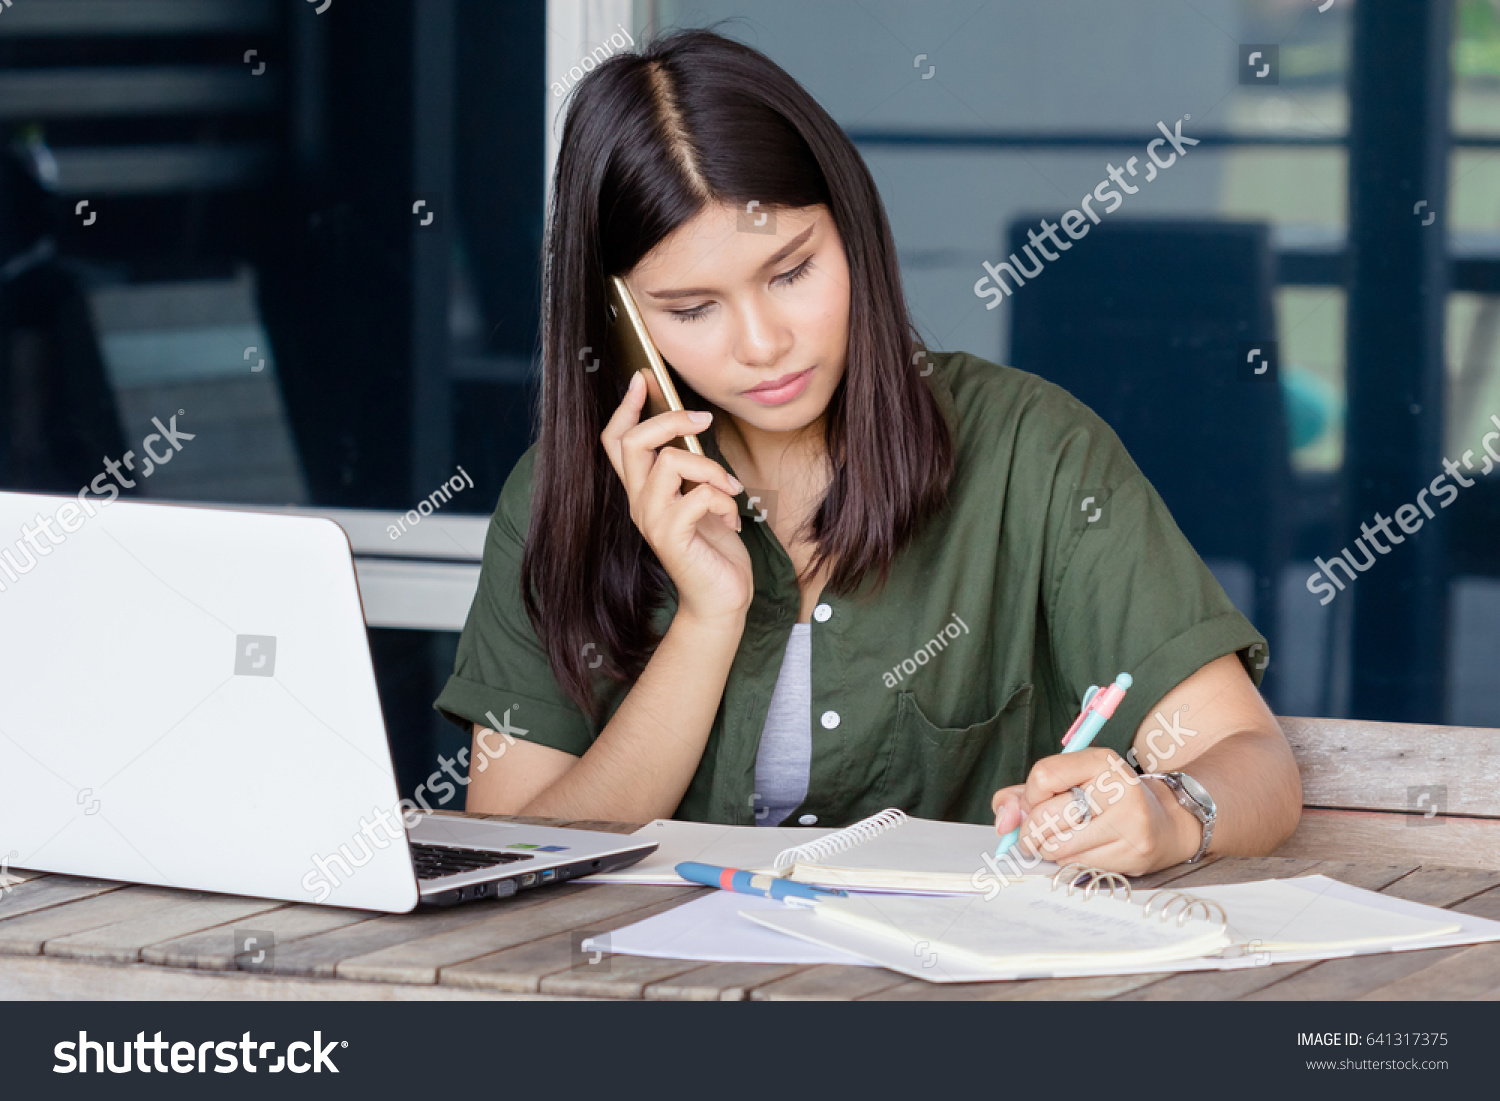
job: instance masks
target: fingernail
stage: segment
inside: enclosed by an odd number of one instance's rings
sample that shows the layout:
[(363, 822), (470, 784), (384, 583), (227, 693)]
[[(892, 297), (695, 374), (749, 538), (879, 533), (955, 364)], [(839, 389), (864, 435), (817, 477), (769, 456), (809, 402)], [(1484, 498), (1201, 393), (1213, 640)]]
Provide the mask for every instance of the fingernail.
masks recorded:
[[(1016, 816), (1012, 821), (1011, 813), (1013, 809), (1019, 809), (1014, 802), (1007, 800), (1001, 807), (997, 815), (996, 824), (997, 829), (1004, 828), (1017, 828), (1024, 819), (1024, 814)], [(1010, 827), (1005, 826), (1006, 822), (1010, 822)]]
[(632, 375), (627, 388), (628, 392), (633, 393), (644, 383), (638, 371)]
[(744, 487), (742, 483), (733, 475), (729, 473), (728, 480), (737, 493), (743, 491)]
[(701, 424), (708, 424), (712, 419), (712, 412), (701, 410), (690, 411), (690, 418), (694, 423)]

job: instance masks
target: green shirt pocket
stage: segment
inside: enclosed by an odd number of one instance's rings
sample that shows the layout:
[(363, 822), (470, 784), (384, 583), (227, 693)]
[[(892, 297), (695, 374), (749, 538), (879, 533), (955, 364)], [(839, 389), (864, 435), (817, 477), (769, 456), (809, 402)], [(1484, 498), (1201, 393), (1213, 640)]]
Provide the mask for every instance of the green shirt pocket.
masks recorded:
[[(993, 820), (988, 804), (994, 791), (1008, 783), (1022, 782), (1029, 735), (1033, 684), (1024, 682), (1010, 691), (996, 714), (963, 728), (938, 727), (926, 716), (909, 689), (899, 692), (894, 737), (880, 790), (881, 805), (900, 808), (922, 818), (984, 822)], [(1014, 771), (1021, 779), (1007, 778)]]

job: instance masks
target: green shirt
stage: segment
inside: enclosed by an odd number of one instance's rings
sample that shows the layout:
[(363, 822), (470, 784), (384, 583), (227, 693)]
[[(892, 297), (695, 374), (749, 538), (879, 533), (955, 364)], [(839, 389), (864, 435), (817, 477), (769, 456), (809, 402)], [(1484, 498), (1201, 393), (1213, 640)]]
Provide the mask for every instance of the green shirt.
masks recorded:
[[(786, 821), (814, 815), (819, 826), (840, 826), (892, 806), (929, 818), (991, 823), (993, 791), (1023, 781), (1035, 760), (1056, 753), (1088, 687), (1129, 671), (1135, 683), (1094, 743), (1126, 753), (1139, 726), (1167, 692), (1209, 661), (1235, 651), (1258, 686), (1269, 654), (1264, 639), (1228, 599), (1111, 429), (1072, 395), (1039, 377), (958, 352), (929, 354), (931, 385), (955, 439), (956, 462), (948, 503), (894, 560), (885, 590), (874, 596), (875, 570), (846, 598), (824, 591), (811, 622), (812, 752), (807, 798)], [(508, 477), (488, 531), (478, 590), (459, 643), (455, 670), (433, 706), (464, 727), (504, 715), (520, 737), (580, 756), (601, 730), (560, 691), (522, 605), (519, 567), (529, 516), (534, 444)], [(759, 739), (801, 596), (791, 561), (745, 490), (738, 499), (756, 588), (703, 756), (675, 818), (748, 825), (755, 822), (754, 774)], [(611, 717), (631, 687), (598, 678)], [(654, 622), (664, 632), (676, 608), (671, 585)], [(704, 450), (725, 461), (707, 432)]]

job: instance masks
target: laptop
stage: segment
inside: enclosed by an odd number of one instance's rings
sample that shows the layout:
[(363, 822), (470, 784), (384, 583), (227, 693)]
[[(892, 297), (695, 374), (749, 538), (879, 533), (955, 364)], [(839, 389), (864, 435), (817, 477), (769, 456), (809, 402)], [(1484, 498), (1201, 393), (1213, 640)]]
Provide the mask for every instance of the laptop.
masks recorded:
[[(376, 685), (350, 543), (341, 527), (325, 518), (123, 500), (0, 492), (0, 857), (10, 868), (384, 912), (498, 897), (631, 865), (657, 848), (627, 835), (462, 818), (464, 772), (422, 794), (423, 805), (401, 800)], [(524, 700), (504, 708), (508, 718), (526, 727)]]

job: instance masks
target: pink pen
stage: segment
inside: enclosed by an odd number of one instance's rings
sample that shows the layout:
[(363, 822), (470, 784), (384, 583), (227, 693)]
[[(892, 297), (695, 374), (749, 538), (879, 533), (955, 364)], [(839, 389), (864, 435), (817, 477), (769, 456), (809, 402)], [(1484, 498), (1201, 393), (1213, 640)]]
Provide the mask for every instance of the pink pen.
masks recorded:
[[(1062, 739), (1065, 752), (1072, 752), (1087, 748), (1099, 730), (1114, 713), (1132, 682), (1130, 675), (1122, 673), (1115, 682), (1101, 690), (1098, 686), (1091, 686), (1085, 696), (1081, 712)], [(1087, 729), (1078, 744), (1070, 744), (1074, 737), (1087, 723)]]
[[(1078, 752), (1088, 747), (1111, 716), (1133, 682), (1130, 673), (1121, 673), (1113, 684), (1102, 690), (1096, 685), (1090, 687), (1085, 695), (1081, 711), (1063, 738), (1063, 753)], [(1019, 825), (1001, 838), (994, 856), (999, 858), (1016, 843), (1020, 834)], [(1073, 792), (1081, 797), (1080, 789), (1074, 787)]]

